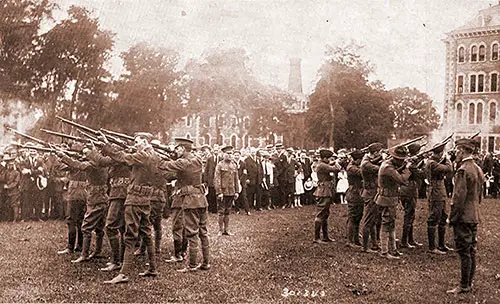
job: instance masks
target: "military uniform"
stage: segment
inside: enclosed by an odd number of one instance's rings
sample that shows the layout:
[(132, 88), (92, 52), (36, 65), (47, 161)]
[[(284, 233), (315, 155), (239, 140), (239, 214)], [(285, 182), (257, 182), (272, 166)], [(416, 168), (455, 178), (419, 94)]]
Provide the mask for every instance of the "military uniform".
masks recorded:
[[(416, 166), (420, 164), (413, 164), (409, 167), (410, 173), (411, 173), (407, 184), (400, 185), (399, 196), (400, 194), (400, 199), (404, 212), (404, 219), (402, 236), (401, 241), (401, 246), (411, 248), (417, 245), (419, 246), (423, 245), (415, 242), (413, 232), (413, 224), (415, 217), (415, 211), (418, 195), (418, 190), (422, 181), (425, 177), (425, 173), (423, 169)], [(417, 144), (408, 146), (411, 155), (416, 155), (421, 146)]]
[[(94, 162), (87, 160), (83, 161), (79, 161), (65, 155), (61, 155), (61, 160), (70, 167), (87, 172), (87, 177), (88, 183), (86, 187), (88, 196), (87, 199), (86, 210), (82, 225), (83, 243), (81, 257), (73, 262), (81, 262), (87, 260), (91, 257), (96, 257), (100, 255), (102, 249), (104, 233), (105, 221), (108, 209), (107, 200), (108, 202), (107, 191), (107, 169), (97, 166)], [(95, 230), (96, 236), (96, 248), (90, 257), (90, 250), (92, 234)], [(90, 154), (97, 153), (91, 150)]]
[(149, 269), (139, 275), (146, 276), (154, 276), (157, 274), (156, 269), (156, 259), (151, 236), (150, 209), (151, 211), (150, 201), (154, 190), (151, 184), (151, 178), (158, 159), (152, 147), (148, 146), (142, 150), (131, 154), (121, 151), (116, 151), (112, 146), (107, 144), (103, 148), (103, 153), (108, 155), (118, 162), (128, 164), (132, 169), (130, 176), (130, 183), (127, 189), (124, 214), (125, 224), (125, 248), (122, 268), (119, 275), (112, 280), (104, 283), (115, 283), (126, 282), (130, 273), (134, 257), (135, 246), (137, 241), (140, 236), (146, 244), (149, 262)]
[(362, 243), (364, 252), (368, 250), (368, 243), (370, 237), (374, 249), (378, 248), (377, 239), (378, 230), (377, 225), (380, 221), (380, 214), (377, 206), (375, 202), (375, 197), (377, 193), (377, 187), (378, 172), (380, 167), (379, 164), (380, 159), (374, 159), (368, 154), (363, 157), (361, 164), (361, 172), (363, 180), (363, 187), (362, 198), (364, 202), (363, 223), (362, 233), (363, 237), (363, 241)]
[(404, 153), (402, 149), (400, 154), (397, 148), (394, 155), (393, 153), (393, 158), (383, 162), (380, 168), (378, 176), (378, 194), (376, 199), (376, 203), (379, 207), (382, 219), (381, 240), (381, 246), (382, 250), (381, 254), (391, 257), (389, 254), (396, 255), (400, 255), (397, 251), (395, 239), (396, 208), (399, 202), (399, 186), (406, 183), (410, 175), (410, 171), (406, 168), (402, 173), (398, 172), (398, 168), (401, 164), (396, 162), (399, 160), (394, 158), (399, 157), (403, 157)]
[[(456, 249), (460, 256), (461, 272), (460, 289), (451, 291), (463, 292), (467, 292), (471, 289), (476, 267), (477, 226), (479, 222), (479, 205), (481, 201), (482, 190), (484, 179), (484, 175), (480, 167), (476, 164), (471, 156), (462, 159), (461, 164), (454, 177), (454, 188), (449, 223), (453, 227)], [(456, 142), (457, 148), (463, 145), (467, 148), (472, 151), (473, 145), (469, 139), (463, 139)]]
[(124, 239), (125, 230), (124, 215), (124, 206), (130, 179), (130, 166), (125, 163), (114, 161), (111, 157), (103, 155), (99, 153), (94, 153), (90, 157), (96, 165), (102, 167), (108, 167), (109, 188), (108, 203), (108, 211), (105, 223), (106, 234), (108, 238), (111, 250), (112, 256), (111, 264), (101, 270), (105, 271), (114, 270), (122, 263), (125, 246)]
[[(154, 242), (155, 252), (157, 256), (161, 253), (162, 227), (161, 221), (163, 216), (164, 208), (166, 208), (166, 199), (165, 192), (166, 194), (167, 181), (175, 179), (175, 174), (170, 174), (166, 175), (156, 168), (152, 177), (153, 194), (151, 198), (151, 214), (150, 216), (154, 232)], [(135, 253), (140, 254), (144, 253), (146, 248), (145, 243), (141, 241), (141, 245), (137, 252)]]
[[(67, 205), (66, 210), (66, 220), (68, 228), (68, 245), (66, 249), (58, 252), (58, 253), (63, 254), (81, 250), (83, 242), (83, 236), (81, 228), (86, 209), (86, 204), (87, 194), (86, 190), (87, 182), (87, 176), (86, 172), (66, 165), (61, 168), (61, 169), (68, 172), (68, 177), (69, 181), (66, 196), (66, 201)], [(78, 242), (75, 249), (74, 247), (78, 236)]]
[(360, 166), (361, 160), (360, 158), (358, 159), (353, 159), (347, 167), (347, 176), (349, 187), (346, 193), (346, 199), (348, 203), (348, 220), (347, 235), (348, 243), (355, 245), (362, 246), (359, 239), (359, 230), (360, 224), (363, 214), (364, 202), (361, 196), (363, 189), (363, 183)]
[(447, 217), (446, 208), (446, 203), (447, 195), (444, 183), (444, 176), (453, 170), (453, 168), (451, 163), (447, 158), (443, 164), (442, 159), (438, 156), (434, 154), (428, 161), (426, 168), (426, 173), (429, 184), (427, 188), (428, 206), (428, 211), (429, 213), (427, 222), (429, 249), (431, 252), (435, 252), (435, 240), (436, 226), (438, 226), (438, 247), (437, 249), (443, 252), (447, 251), (445, 244), (446, 221)]
[(333, 176), (337, 174), (340, 170), (339, 166), (328, 165), (327, 160), (334, 154), (326, 149), (319, 152), (324, 153), (322, 156), (322, 161), (317, 165), (316, 171), (318, 178), (318, 186), (313, 195), (314, 195), (316, 203), (315, 229), (314, 240), (317, 243), (321, 243), (320, 238), (320, 232), (322, 229), (323, 235), (323, 241), (331, 241), (328, 234), (328, 220), (330, 212), (330, 208), (333, 198), (333, 190), (335, 186)]
[(223, 160), (218, 163), (215, 170), (214, 183), (217, 196), (222, 195), (222, 199), (219, 200), (219, 234), (229, 234), (228, 228), (230, 211), (234, 201), (235, 196), (239, 191), (240, 183), (238, 175), (238, 171), (235, 162)]
[(173, 212), (173, 227), (174, 243), (176, 254), (180, 254), (182, 247), (182, 236), (183, 228), (175, 225), (180, 216), (184, 218), (184, 227), (189, 248), (189, 264), (187, 269), (193, 270), (197, 269), (198, 263), (197, 259), (198, 253), (198, 244), (201, 239), (203, 262), (201, 268), (209, 268), (209, 243), (207, 227), (207, 222), (208, 216), (207, 211), (208, 203), (205, 194), (205, 188), (202, 182), (202, 159), (187, 152), (186, 151), (181, 158), (171, 161), (161, 161), (159, 165), (159, 169), (167, 171), (176, 174), (177, 178), (172, 200), (172, 209), (177, 210), (182, 212)]

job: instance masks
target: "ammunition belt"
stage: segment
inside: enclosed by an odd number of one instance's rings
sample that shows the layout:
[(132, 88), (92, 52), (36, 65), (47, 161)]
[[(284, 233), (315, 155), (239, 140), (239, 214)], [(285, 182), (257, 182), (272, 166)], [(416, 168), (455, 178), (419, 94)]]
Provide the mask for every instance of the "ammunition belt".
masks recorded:
[(389, 197), (398, 197), (399, 195), (399, 191), (396, 187), (396, 189), (384, 188), (378, 188), (378, 190), (377, 191), (380, 196)]

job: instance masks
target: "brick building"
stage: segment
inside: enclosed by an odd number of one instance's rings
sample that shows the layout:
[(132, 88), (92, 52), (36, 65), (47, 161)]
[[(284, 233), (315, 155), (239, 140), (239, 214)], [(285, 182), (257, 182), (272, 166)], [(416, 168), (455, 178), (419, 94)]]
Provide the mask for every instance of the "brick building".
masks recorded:
[[(293, 140), (288, 144), (283, 134), (271, 133), (266, 138), (262, 137), (253, 137), (248, 134), (250, 119), (238, 106), (236, 102), (228, 101), (218, 115), (214, 116), (212, 111), (201, 112), (184, 117), (170, 129), (170, 138), (185, 137), (193, 140), (198, 145), (211, 145), (218, 144), (222, 146), (227, 145), (231, 145), (238, 149), (250, 147), (264, 147), (268, 144), (273, 144), (279, 142), (291, 145)], [(301, 60), (293, 57), (290, 61), (289, 90), (297, 100), (297, 104), (285, 105), (289, 112), (293, 115), (306, 111), (308, 106), (306, 97), (302, 91)]]
[(446, 45), (446, 71), (444, 117), (443, 124), (444, 129), (454, 130), (456, 139), (471, 135), (481, 130), (481, 150), (496, 151), (500, 150), (500, 119), (499, 115), (500, 91), (499, 81), (500, 67), (499, 53), (500, 39), (500, 2), (499, 4), (480, 11), (476, 17), (463, 26), (448, 33), (444, 41)]

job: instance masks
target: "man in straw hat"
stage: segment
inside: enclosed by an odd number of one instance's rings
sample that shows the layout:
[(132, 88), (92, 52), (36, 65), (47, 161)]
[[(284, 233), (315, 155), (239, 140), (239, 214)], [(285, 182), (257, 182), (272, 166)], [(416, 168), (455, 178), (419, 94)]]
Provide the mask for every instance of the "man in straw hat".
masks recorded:
[(409, 169), (405, 165), (405, 160), (407, 156), (407, 152), (405, 147), (399, 146), (389, 151), (391, 158), (383, 162), (380, 168), (378, 176), (378, 194), (376, 200), (376, 204), (378, 205), (382, 220), (381, 239), (381, 256), (390, 259), (399, 259), (401, 253), (397, 251), (396, 244), (395, 230), (396, 208), (399, 202), (399, 186), (407, 183), (410, 173)]
[(474, 142), (470, 139), (461, 139), (456, 141), (456, 161), (461, 164), (454, 177), (454, 181), (455, 185), (453, 195), (449, 223), (453, 227), (456, 249), (460, 257), (461, 275), (460, 286), (446, 292), (451, 293), (469, 293), (472, 289), (472, 285), (476, 267), (477, 226), (479, 222), (479, 216), (478, 211), (481, 200), (483, 181), (484, 183), (484, 174), (480, 167), (474, 162), (472, 154), (474, 150)]

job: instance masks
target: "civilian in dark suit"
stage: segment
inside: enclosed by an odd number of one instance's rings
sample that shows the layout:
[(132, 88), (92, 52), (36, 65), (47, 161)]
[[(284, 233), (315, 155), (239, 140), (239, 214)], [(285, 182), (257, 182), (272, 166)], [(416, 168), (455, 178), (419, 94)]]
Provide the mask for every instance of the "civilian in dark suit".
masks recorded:
[(217, 205), (216, 194), (215, 190), (214, 183), (215, 168), (218, 162), (217, 153), (216, 151), (212, 153), (210, 146), (205, 146), (204, 148), (208, 155), (206, 161), (203, 173), (202, 182), (207, 186), (208, 190), (207, 198), (208, 204), (208, 211), (211, 213), (217, 213)]
[(281, 195), (282, 200), (283, 208), (287, 207), (291, 207), (293, 203), (293, 198), (295, 190), (295, 171), (299, 165), (293, 157), (293, 148), (288, 148), (285, 152), (280, 155), (280, 164), (278, 174), (278, 179)]
[(246, 182), (247, 186), (247, 198), (249, 206), (253, 207), (258, 211), (262, 210), (261, 205), (261, 200), (260, 196), (261, 192), (260, 185), (263, 179), (263, 169), (260, 154), (255, 148), (251, 148), (251, 153), (245, 160), (245, 164), (247, 172)]
[(239, 180), (241, 185), (241, 191), (235, 203), (235, 208), (238, 213), (240, 209), (244, 209), (247, 215), (251, 215), (249, 209), (247, 198), (247, 187), (246, 182), (247, 176), (247, 172), (245, 163), (243, 159), (241, 159), (241, 153), (238, 151), (234, 151), (233, 158), (235, 163), (237, 167)]

